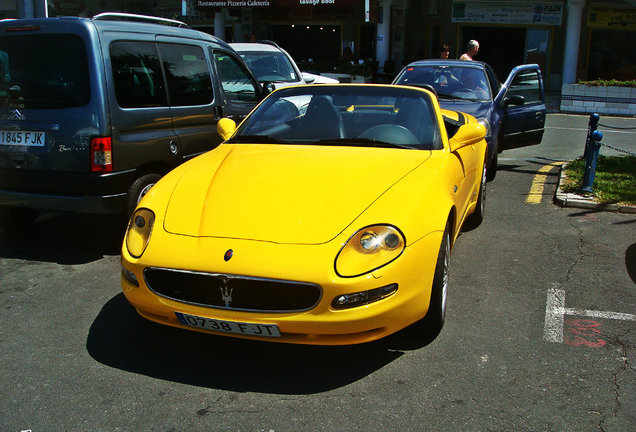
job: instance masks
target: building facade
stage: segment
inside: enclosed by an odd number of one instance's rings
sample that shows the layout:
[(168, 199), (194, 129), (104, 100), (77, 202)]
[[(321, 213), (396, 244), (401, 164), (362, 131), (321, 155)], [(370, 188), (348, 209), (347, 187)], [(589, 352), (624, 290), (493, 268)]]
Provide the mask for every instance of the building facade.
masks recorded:
[(450, 58), (457, 58), (464, 52), (467, 42), (472, 39), (479, 40), (480, 50), (476, 58), (491, 64), (502, 80), (516, 64), (535, 63), (540, 64), (548, 90), (560, 90), (562, 84), (596, 78), (629, 80), (636, 79), (636, 0), (537, 0), (533, 1), (485, 0), (0, 0), (0, 18), (12, 18), (73, 15), (90, 16), (106, 11), (153, 15), (183, 20), (193, 28), (213, 34), (227, 41), (274, 40), (291, 54), (305, 71), (326, 72), (349, 65), (362, 71), (378, 66), (385, 76), (396, 72), (404, 64), (417, 59), (438, 57), (441, 44), (450, 45)]

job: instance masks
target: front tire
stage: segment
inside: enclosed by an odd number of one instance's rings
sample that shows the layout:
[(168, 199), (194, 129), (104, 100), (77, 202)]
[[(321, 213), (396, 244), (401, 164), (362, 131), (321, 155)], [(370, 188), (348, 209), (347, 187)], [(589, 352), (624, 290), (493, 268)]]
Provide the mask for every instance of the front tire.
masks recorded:
[(487, 175), (486, 179), (489, 183), (495, 179), (497, 173), (498, 159), (498, 150), (496, 147), (492, 159), (488, 165), (487, 170)]
[(471, 230), (479, 226), (482, 222), (484, 218), (485, 213), (486, 195), (486, 187), (488, 175), (488, 170), (486, 167), (486, 160), (484, 160), (484, 164), (482, 169), (482, 173), (480, 183), (479, 191), (477, 200), (476, 207), (473, 213), (469, 215), (464, 223), (464, 228), (467, 230)]
[(427, 332), (435, 336), (440, 333), (445, 321), (450, 261), (451, 243), (451, 225), (449, 219), (444, 232), (437, 259), (431, 292), (431, 297), (428, 311), (422, 322)]

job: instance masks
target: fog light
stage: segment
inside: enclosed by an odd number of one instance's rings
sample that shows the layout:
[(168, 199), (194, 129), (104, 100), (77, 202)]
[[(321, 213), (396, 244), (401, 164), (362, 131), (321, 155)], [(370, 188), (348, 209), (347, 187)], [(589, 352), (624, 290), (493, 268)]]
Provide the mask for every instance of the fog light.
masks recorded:
[(134, 274), (130, 271), (124, 267), (122, 267), (122, 276), (130, 283), (139, 288), (139, 284), (138, 280)]
[(336, 297), (332, 302), (332, 307), (338, 309), (355, 307), (371, 303), (387, 297), (395, 293), (398, 288), (398, 284), (391, 284), (386, 286), (366, 291), (358, 292), (357, 293), (343, 294)]

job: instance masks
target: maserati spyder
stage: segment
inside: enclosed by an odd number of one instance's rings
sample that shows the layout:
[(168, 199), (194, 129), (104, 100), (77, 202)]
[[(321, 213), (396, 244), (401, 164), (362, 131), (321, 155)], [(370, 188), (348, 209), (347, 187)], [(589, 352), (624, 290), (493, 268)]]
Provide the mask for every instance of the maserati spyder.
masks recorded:
[(220, 146), (177, 167), (154, 185), (142, 199), (131, 217), (122, 247), (122, 290), (130, 304), (146, 319), (179, 328), (242, 338), (293, 343), (333, 345), (363, 343), (381, 338), (408, 327), (437, 336), (445, 320), (451, 250), (462, 228), (475, 227), (481, 222), (485, 211), (487, 146), (484, 126), (469, 114), (441, 109), (434, 92), (417, 87), (361, 84), (284, 87), (271, 93), (238, 126), (229, 118), (219, 120), (218, 132), (224, 141)]

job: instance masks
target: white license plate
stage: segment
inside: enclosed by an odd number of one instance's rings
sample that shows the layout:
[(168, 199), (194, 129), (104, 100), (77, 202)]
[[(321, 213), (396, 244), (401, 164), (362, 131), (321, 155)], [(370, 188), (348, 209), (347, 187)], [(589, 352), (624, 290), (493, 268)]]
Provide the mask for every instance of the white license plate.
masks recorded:
[(192, 327), (222, 332), (228, 333), (268, 337), (281, 337), (280, 331), (276, 325), (272, 324), (262, 324), (228, 321), (213, 319), (191, 315), (179, 312), (174, 312), (180, 323)]
[(45, 132), (37, 131), (12, 131), (0, 130), (0, 145), (10, 145), (33, 146), (44, 146), (46, 137)]

